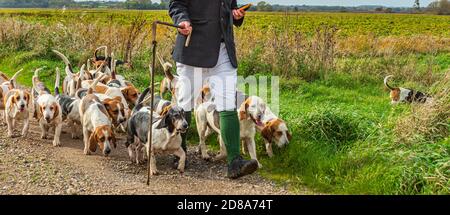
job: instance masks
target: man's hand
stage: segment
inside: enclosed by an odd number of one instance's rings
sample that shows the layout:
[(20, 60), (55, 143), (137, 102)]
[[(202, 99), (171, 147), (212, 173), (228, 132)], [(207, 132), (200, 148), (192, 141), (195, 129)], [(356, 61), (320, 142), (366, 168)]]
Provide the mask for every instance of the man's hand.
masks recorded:
[(192, 27), (190, 22), (188, 21), (184, 21), (180, 23), (179, 26), (184, 27), (183, 29), (179, 28), (178, 29), (178, 30), (181, 34), (186, 36), (190, 34), (192, 31)]
[(246, 12), (242, 10), (238, 9), (234, 9), (233, 11), (232, 9), (233, 17), (235, 20), (239, 20), (243, 18), (244, 17)]

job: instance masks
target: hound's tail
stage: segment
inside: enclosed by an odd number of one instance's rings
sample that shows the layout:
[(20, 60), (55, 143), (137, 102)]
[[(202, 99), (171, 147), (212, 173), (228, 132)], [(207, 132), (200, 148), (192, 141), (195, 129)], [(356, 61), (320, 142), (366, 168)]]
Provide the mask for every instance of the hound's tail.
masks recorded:
[(90, 75), (95, 78), (97, 74), (98, 73), (103, 69), (106, 64), (106, 61), (104, 61), (96, 70), (91, 73), (90, 71), (88, 72), (92, 74)]
[(36, 93), (40, 93), (38, 92), (41, 90), (37, 89), (37, 84), (39, 83), (37, 83), (39, 80), (39, 72), (44, 68), (40, 67), (42, 68), (39, 68), (34, 71), (34, 76), (33, 74), (32, 81), (33, 89)]
[(108, 56), (108, 50), (107, 46), (101, 46), (97, 48), (94, 53), (94, 59), (97, 60), (95, 61), (100, 60), (98, 56), (98, 52), (102, 49), (106, 50), (105, 51), (105, 60)]
[(55, 96), (60, 96), (60, 89), (59, 91), (60, 83), (60, 71), (59, 67), (56, 67), (56, 72), (55, 87)]
[(94, 80), (94, 81), (90, 86), (88, 90), (87, 94), (93, 94), (94, 92), (94, 90), (97, 85), (100, 81), (105, 75), (106, 74), (102, 74), (102, 75), (95, 79)]
[(111, 54), (111, 78), (112, 80), (116, 80), (116, 68), (117, 60), (115, 60), (115, 56), (113, 51)]
[(16, 72), (10, 80), (9, 80), (11, 84), (13, 87), (14, 89), (16, 86), (16, 80), (18, 76), (23, 70), (24, 69), (20, 69), (20, 70)]
[(146, 99), (147, 95), (151, 90), (151, 88), (149, 87), (145, 89), (141, 94), (138, 99), (137, 104), (139, 104), (144, 103), (142, 102)]
[(174, 78), (173, 74), (172, 74), (170, 69), (174, 66), (168, 62), (165, 62), (163, 58), (158, 54), (157, 55), (158, 59), (160, 63), (163, 68), (165, 76), (166, 77), (170, 80), (172, 81)]
[(394, 88), (389, 85), (388, 82), (389, 78), (393, 77), (393, 75), (388, 75), (390, 76), (386, 76), (384, 79), (384, 84), (388, 89), (393, 90)]
[(87, 68), (87, 70), (90, 71), (91, 69), (90, 70), (91, 64), (91, 59), (89, 59), (91, 58), (87, 59), (87, 64), (86, 62)]
[(72, 66), (70, 62), (66, 56), (60, 52), (56, 50), (52, 50), (53, 52), (61, 58), (66, 65), (66, 73), (69, 77), (69, 75), (73, 75), (74, 74)]

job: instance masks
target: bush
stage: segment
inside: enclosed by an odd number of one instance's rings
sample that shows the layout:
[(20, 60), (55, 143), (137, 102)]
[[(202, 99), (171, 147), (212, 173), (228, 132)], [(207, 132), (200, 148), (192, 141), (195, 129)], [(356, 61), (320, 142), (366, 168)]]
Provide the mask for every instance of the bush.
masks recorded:
[(331, 145), (337, 150), (341, 149), (346, 144), (351, 143), (357, 140), (362, 139), (366, 136), (365, 131), (360, 123), (361, 119), (359, 116), (347, 113), (338, 109), (323, 109), (325, 110), (316, 111), (309, 114), (302, 120), (300, 128), (302, 134), (318, 142), (322, 142)]
[(413, 104), (411, 111), (408, 115), (399, 119), (396, 125), (395, 130), (398, 142), (407, 144), (435, 142), (444, 139), (450, 134), (450, 96), (449, 92), (450, 88), (450, 73), (446, 73), (448, 74), (440, 81), (435, 84), (435, 89), (438, 91), (431, 100), (428, 101), (424, 104)]

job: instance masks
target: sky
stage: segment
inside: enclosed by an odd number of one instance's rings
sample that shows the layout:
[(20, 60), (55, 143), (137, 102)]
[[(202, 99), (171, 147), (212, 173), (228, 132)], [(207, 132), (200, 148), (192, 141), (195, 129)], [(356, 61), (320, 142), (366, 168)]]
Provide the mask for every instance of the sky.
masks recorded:
[[(414, 0), (264, 0), (267, 2), (273, 4), (296, 5), (317, 5), (340, 6), (349, 6), (370, 5), (380, 5), (394, 7), (412, 7), (414, 3)], [(260, 0), (238, 0), (238, 4), (241, 4), (249, 2), (252, 3), (256, 3)], [(426, 6), (434, 0), (420, 0), (421, 6)]]
[[(414, 3), (414, 0), (264, 0), (270, 4), (293, 5), (316, 5), (339, 6), (349, 6), (370, 5), (381, 5), (389, 7), (412, 7)], [(238, 4), (251, 3), (255, 4), (261, 0), (237, 0)], [(420, 0), (421, 6), (426, 6), (434, 0)], [(159, 2), (159, 0), (154, 0), (154, 2)], [(122, 0), (115, 0), (120, 1)], [(77, 1), (83, 1), (79, 0)]]

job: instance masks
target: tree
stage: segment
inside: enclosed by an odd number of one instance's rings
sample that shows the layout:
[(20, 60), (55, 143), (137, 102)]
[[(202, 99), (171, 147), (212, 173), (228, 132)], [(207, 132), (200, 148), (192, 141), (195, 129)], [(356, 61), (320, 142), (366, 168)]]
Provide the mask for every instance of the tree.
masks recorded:
[(257, 6), (257, 10), (260, 11), (272, 11), (273, 9), (271, 5), (264, 1), (260, 1), (262, 2), (258, 2), (256, 8)]
[(449, 0), (439, 0), (441, 1), (436, 1), (429, 4), (427, 10), (440, 15), (450, 15), (450, 4)]
[(419, 0), (415, 0), (414, 6), (413, 6), (416, 10), (420, 10), (420, 4)]
[(150, 0), (127, 0), (125, 3), (125, 7), (128, 9), (151, 9), (153, 8), (152, 1)]

